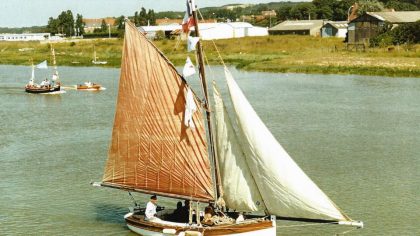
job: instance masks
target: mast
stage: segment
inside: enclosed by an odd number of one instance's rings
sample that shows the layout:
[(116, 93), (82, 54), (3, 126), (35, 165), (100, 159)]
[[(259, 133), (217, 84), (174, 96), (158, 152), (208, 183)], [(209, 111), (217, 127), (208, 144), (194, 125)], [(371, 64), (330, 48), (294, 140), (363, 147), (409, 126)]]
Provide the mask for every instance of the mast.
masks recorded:
[[(214, 173), (216, 181), (216, 202), (221, 195), (221, 181), (219, 172), (218, 168), (218, 163), (217, 159), (215, 155), (215, 147), (213, 138), (211, 118), (211, 111), (209, 103), (209, 98), (206, 79), (204, 64), (203, 52), (201, 42), (202, 41), (198, 40), (197, 47), (197, 54), (199, 66), (199, 74), (201, 79), (202, 85), (204, 92), (205, 100), (206, 118), (208, 127), (209, 137), (209, 143), (211, 155), (212, 161), (213, 159), (215, 173)], [(194, 0), (187, 0), (191, 7), (194, 24), (195, 29), (196, 37), (200, 37), (198, 22), (197, 10)]]
[(58, 77), (58, 74), (56, 62), (55, 51), (52, 45), (53, 44), (50, 44), (51, 50), (52, 62), (54, 67), (53, 67), (54, 69), (54, 73), (52, 74), (56, 74)]
[(31, 57), (31, 65), (32, 69), (31, 80), (33, 81), (35, 78), (34, 69), (35, 71), (35, 66), (33, 62), (33, 60)]
[(96, 57), (97, 59), (96, 54), (95, 44), (93, 47), (94, 52), (93, 57), (93, 61), (95, 64), (96, 61)]

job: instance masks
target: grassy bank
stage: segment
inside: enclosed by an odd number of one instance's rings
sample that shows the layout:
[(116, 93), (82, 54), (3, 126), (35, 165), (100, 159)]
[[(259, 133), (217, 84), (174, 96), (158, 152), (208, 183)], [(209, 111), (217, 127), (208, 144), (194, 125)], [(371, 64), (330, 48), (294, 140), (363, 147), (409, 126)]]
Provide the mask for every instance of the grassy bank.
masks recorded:
[[(420, 45), (416, 45), (409, 48), (403, 47), (366, 49), (366, 52), (347, 51), (341, 39), (327, 38), (317, 38), (306, 36), (269, 36), (265, 37), (253, 37), (237, 39), (219, 40), (215, 42), (226, 64), (233, 65), (242, 69), (249, 70), (277, 72), (350, 74), (397, 76), (420, 77)], [(93, 45), (95, 45), (99, 60), (108, 60), (107, 67), (120, 67), (122, 39), (110, 39), (108, 40), (83, 40), (75, 42), (58, 43), (54, 44), (57, 54), (57, 61), (59, 65), (76, 66), (93, 66), (91, 62), (93, 55)], [(49, 45), (32, 42), (0, 42), (0, 64), (29, 65), (31, 57), (37, 62), (50, 58)], [(183, 65), (187, 56), (185, 42), (179, 42), (175, 40), (155, 41), (158, 48), (162, 50), (175, 65)], [(216, 51), (211, 41), (204, 41), (205, 53), (210, 64), (220, 64)]]

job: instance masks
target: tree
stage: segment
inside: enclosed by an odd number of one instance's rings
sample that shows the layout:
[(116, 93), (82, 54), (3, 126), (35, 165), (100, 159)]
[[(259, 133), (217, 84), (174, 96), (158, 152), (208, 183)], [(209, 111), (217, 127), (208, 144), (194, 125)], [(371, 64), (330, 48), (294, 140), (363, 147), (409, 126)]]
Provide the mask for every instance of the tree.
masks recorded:
[(384, 6), (382, 2), (380, 2), (377, 0), (360, 0), (358, 1), (359, 7), (357, 13), (359, 16), (364, 14), (367, 12), (376, 12), (384, 10)]
[(65, 36), (69, 36), (73, 35), (74, 31), (74, 19), (71, 10), (66, 10), (68, 11), (63, 11), (58, 17), (58, 31), (61, 33), (67, 35)]
[(393, 42), (395, 44), (413, 43), (415, 44), (420, 43), (420, 21), (416, 21), (418, 22), (403, 24), (401, 25), (392, 30)]
[(333, 11), (332, 9), (333, 5), (336, 1), (337, 0), (313, 0), (313, 2), (312, 2), (314, 6), (316, 14), (316, 19), (332, 19)]
[(149, 9), (149, 10), (147, 14), (148, 23), (150, 23), (150, 25), (156, 25), (156, 17), (154, 11), (154, 10)]
[(143, 26), (147, 25), (147, 13), (145, 8), (143, 7), (142, 7), (140, 12), (139, 15), (138, 20), (139, 18), (139, 25)]
[(101, 23), (101, 32), (106, 32), (108, 27), (104, 19), (103, 19)]
[(277, 20), (281, 22), (282, 21), (288, 20), (291, 16), (290, 11), (291, 13), (292, 6), (288, 5), (280, 7), (276, 12), (277, 14)]
[(58, 19), (54, 19), (53, 17), (50, 17), (48, 21), (47, 28), (48, 32), (50, 32), (52, 34), (57, 34), (58, 32), (58, 26), (59, 24)]
[(331, 6), (333, 11), (331, 20), (336, 21), (343, 21), (347, 20), (349, 12), (350, 7), (354, 4), (355, 0), (344, 0), (340, 1), (334, 1)]
[(138, 26), (139, 26), (139, 16), (137, 10), (134, 15), (134, 20), (133, 20), (135, 25)]
[(290, 13), (290, 17), (294, 19), (304, 20), (313, 19), (314, 19), (315, 15), (315, 8), (313, 4), (309, 2), (307, 3), (302, 3), (298, 4), (291, 8)]
[(416, 21), (418, 22), (402, 24), (397, 27), (393, 28), (392, 24), (385, 24), (380, 30), (378, 35), (371, 40), (371, 46), (387, 46), (392, 44), (396, 45), (407, 44), (416, 44), (420, 43), (420, 21)]
[(396, 10), (397, 11), (414, 11), (418, 10), (418, 7), (414, 4), (411, 3), (394, 0), (390, 0), (392, 1), (387, 2), (385, 6), (387, 7), (385, 8), (391, 8)]
[(86, 32), (84, 32), (85, 23), (83, 21), (83, 16), (81, 14), (77, 14), (76, 19), (75, 25), (76, 29), (76, 30), (78, 33), (78, 35), (82, 35)]
[(115, 22), (115, 27), (116, 25), (118, 30), (123, 30), (124, 28), (125, 21), (125, 17), (122, 15), (116, 19)]

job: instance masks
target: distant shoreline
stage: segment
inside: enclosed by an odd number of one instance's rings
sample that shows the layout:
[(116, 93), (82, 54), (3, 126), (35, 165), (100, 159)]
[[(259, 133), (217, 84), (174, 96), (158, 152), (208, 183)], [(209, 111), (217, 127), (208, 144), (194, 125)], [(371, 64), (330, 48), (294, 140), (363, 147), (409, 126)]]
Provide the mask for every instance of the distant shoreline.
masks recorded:
[[(244, 70), (253, 71), (290, 73), (325, 74), (346, 74), (369, 75), (397, 77), (420, 77), (420, 45), (369, 49), (365, 52), (347, 51), (342, 39), (332, 38), (319, 38), (308, 36), (266, 36), (221, 40), (215, 41), (225, 63)], [(119, 68), (121, 63), (122, 39), (98, 39), (96, 40), (81, 40), (73, 42), (54, 43), (58, 66), (93, 66)], [(50, 60), (50, 53), (49, 44), (34, 42), (0, 42), (0, 64), (9, 65), (30, 65), (31, 57), (35, 64), (45, 60)], [(183, 66), (188, 55), (194, 61), (194, 53), (187, 53), (185, 42), (174, 40), (153, 41), (159, 49), (177, 66)], [(220, 65), (219, 59), (211, 41), (204, 41), (203, 43), (208, 62), (213, 65)], [(106, 65), (96, 65), (92, 64), (94, 44), (99, 61), (107, 61)]]

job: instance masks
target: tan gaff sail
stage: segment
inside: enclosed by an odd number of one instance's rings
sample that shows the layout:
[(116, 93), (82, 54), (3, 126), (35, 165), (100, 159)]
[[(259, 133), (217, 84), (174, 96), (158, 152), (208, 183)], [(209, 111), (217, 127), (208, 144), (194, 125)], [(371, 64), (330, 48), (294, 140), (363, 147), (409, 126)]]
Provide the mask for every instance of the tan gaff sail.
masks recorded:
[(233, 78), (230, 72), (225, 68), (226, 79), (236, 116), (239, 126), (242, 143), (246, 156), (248, 165), (254, 178), (269, 213), (279, 216), (297, 218), (332, 220), (345, 221), (350, 219), (341, 212), (335, 205), (300, 168), (277, 141), (256, 113)]
[(253, 212), (258, 211), (265, 210), (260, 193), (252, 176), (246, 160), (244, 152), (236, 135), (220, 94), (215, 85), (213, 85), (215, 125), (215, 140), (218, 157), (223, 190), (223, 198), (225, 201), (228, 208), (237, 210), (238, 211), (249, 211)]
[[(185, 95), (187, 91), (187, 85), (173, 66), (152, 43), (147, 40), (143, 34), (139, 32), (133, 24), (127, 21), (126, 23), (119, 89), (114, 125), (112, 135), (112, 142), (110, 147), (102, 185), (148, 193), (153, 193), (165, 196), (204, 201), (214, 200), (213, 185), (206, 141), (206, 134), (203, 123), (202, 113), (198, 111), (193, 115), (194, 129), (188, 128), (183, 124), (185, 105)], [(196, 106), (200, 106), (196, 98)]]

